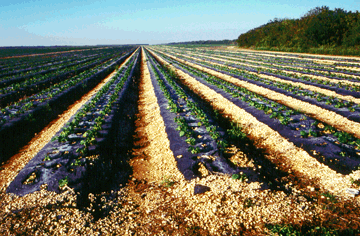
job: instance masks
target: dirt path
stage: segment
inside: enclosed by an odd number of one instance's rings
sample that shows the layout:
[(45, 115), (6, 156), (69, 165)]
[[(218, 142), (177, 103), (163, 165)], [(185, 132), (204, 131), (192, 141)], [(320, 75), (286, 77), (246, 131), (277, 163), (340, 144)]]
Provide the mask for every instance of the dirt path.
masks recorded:
[(150, 77), (150, 73), (146, 63), (146, 57), (142, 48), (141, 69), (141, 76), (139, 94), (139, 114), (137, 115), (139, 118), (136, 122), (137, 129), (136, 130), (138, 140), (135, 144), (138, 148), (134, 150), (134, 154), (135, 158), (131, 161), (131, 165), (134, 169), (134, 177), (138, 179), (144, 179), (150, 182), (156, 181), (158, 184), (166, 178), (170, 181), (179, 181), (185, 179), (178, 169), (174, 155), (170, 148), (170, 144), (165, 129), (165, 125), (160, 113), (160, 110)]
[[(5, 164), (1, 166), (0, 175), (0, 191), (5, 190), (21, 169), (48, 143), (51, 139), (69, 120), (81, 107), (83, 105), (96, 93), (116, 74), (117, 70), (113, 72), (103, 80), (93, 89), (82, 97), (82, 98), (75, 103), (69, 107), (69, 109), (60, 115), (58, 119), (54, 120), (39, 133), (24, 147), (23, 147), (19, 153), (11, 157)], [(120, 69), (129, 59), (135, 52), (130, 56), (120, 65), (118, 69)]]

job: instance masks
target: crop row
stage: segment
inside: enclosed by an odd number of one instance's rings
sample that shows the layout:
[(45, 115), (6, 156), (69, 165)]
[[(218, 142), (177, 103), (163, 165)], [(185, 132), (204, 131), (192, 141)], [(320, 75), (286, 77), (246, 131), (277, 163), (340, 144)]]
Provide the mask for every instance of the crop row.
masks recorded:
[[(332, 77), (321, 75), (321, 76), (308, 72), (302, 71), (282, 70), (266, 68), (260, 68), (256, 66), (252, 66), (246, 63), (238, 63), (231, 60), (215, 60), (212, 58), (208, 58), (201, 59), (193, 56), (189, 56), (182, 54), (176, 53), (176, 57), (177, 56), (186, 60), (190, 60), (196, 63), (211, 64), (216, 64), (222, 67), (227, 67), (231, 69), (242, 70), (246, 70), (250, 72), (255, 72), (261, 74), (273, 76), (287, 80), (297, 81), (302, 82), (308, 84), (319, 86), (332, 90), (338, 91), (343, 89), (345, 90), (344, 94), (350, 94), (354, 96), (353, 92), (359, 92), (360, 88), (359, 84), (356, 80), (352, 81), (345, 77), (341, 79), (337, 77)], [(168, 51), (166, 52), (175, 55), (171, 52)], [(351, 77), (355, 77), (353, 74)], [(206, 63), (204, 60), (206, 59)]]
[[(201, 59), (197, 57), (203, 57), (203, 59), (217, 61), (218, 63), (227, 64), (229, 63), (234, 66), (260, 73), (262, 72), (283, 75), (291, 76), (304, 77), (308, 80), (318, 81), (316, 83), (325, 84), (329, 82), (338, 83), (341, 87), (343, 82), (346, 85), (355, 85), (360, 77), (353, 73), (349, 74), (339, 73), (332, 73), (328, 72), (316, 73), (313, 72), (309, 69), (300, 69), (296, 70), (292, 69), (276, 68), (272, 68), (277, 65), (269, 64), (266, 66), (260, 66), (245, 62), (237, 62), (237, 58), (228, 58), (228, 59), (209, 57), (210, 56), (204, 57), (204, 55), (194, 54), (195, 55), (191, 58), (197, 60)], [(186, 55), (181, 52), (177, 52), (189, 58), (192, 53), (190, 55)]]
[(44, 127), (47, 123), (53, 119), (71, 104), (92, 88), (108, 75), (132, 53), (130, 52), (125, 55), (113, 59), (104, 64), (96, 66), (92, 69), (83, 72), (78, 75), (65, 80), (29, 97), (4, 108), (1, 110), (0, 119), (1, 124), (0, 128), (1, 152), (1, 160), (4, 161), (19, 147), (29, 140), (33, 133)]
[[(316, 157), (320, 161), (326, 163), (330, 166), (338, 171), (347, 173), (357, 169), (360, 163), (357, 153), (360, 145), (360, 140), (350, 134), (337, 129), (330, 125), (301, 113), (299, 110), (292, 109), (267, 98), (250, 91), (245, 88), (240, 87), (204, 72), (176, 62), (167, 58), (172, 64), (177, 66), (202, 81), (214, 85), (227, 93), (233, 97), (242, 100), (235, 103), (248, 111), (259, 119), (265, 122), (284, 136), (299, 146), (304, 146), (303, 148)], [(253, 107), (257, 110), (247, 108), (245, 107)], [(279, 122), (282, 126), (280, 129)], [(274, 119), (278, 120), (277, 123)]]
[[(111, 49), (103, 49), (101, 54), (97, 51), (85, 51), (80, 53), (76, 52), (55, 55), (51, 57), (45, 56), (39, 56), (29, 57), (33, 60), (28, 59), (19, 64), (22, 67), (26, 68), (22, 70), (13, 71), (8, 75), (0, 76), (0, 87), (4, 87), (8, 86), (13, 83), (18, 83), (34, 77), (43, 75), (74, 65), (83, 61), (93, 60), (97, 58), (109, 58), (117, 56), (130, 48), (131, 47), (118, 47), (120, 48), (109, 50)], [(20, 60), (20, 58), (14, 59), (2, 59), (9, 63), (9, 68), (15, 67), (14, 64), (16, 62), (10, 63), (12, 62), (8, 60)], [(33, 68), (33, 61), (39, 61)], [(1, 70), (4, 71), (5, 67)]]
[[(302, 60), (296, 60), (292, 59), (291, 62), (287, 62), (287, 58), (281, 58), (281, 61), (277, 58), (272, 57), (270, 60), (262, 55), (255, 55), (250, 58), (246, 55), (235, 53), (230, 53), (222, 51), (202, 51), (202, 53), (197, 53), (201, 54), (215, 57), (219, 59), (229, 59), (236, 62), (245, 63), (248, 65), (252, 65), (262, 67), (262, 66), (267, 67), (281, 69), (293, 70), (297, 70), (309, 72), (322, 73), (327, 72), (323, 75), (332, 76), (333, 72), (335, 76), (340, 73), (350, 74), (359, 70), (357, 63), (352, 65), (350, 64), (341, 64), (334, 62), (330, 64), (317, 64), (312, 61), (311, 62)], [(187, 52), (192, 53), (189, 49)]]
[[(15, 58), (0, 59), (0, 63), (2, 64), (0, 77), (1, 81), (8, 80), (15, 77), (13, 76), (19, 77), (35, 75), (42, 71), (47, 70), (51, 67), (66, 63), (71, 63), (72, 61), (94, 58), (98, 57), (102, 55), (106, 55), (110, 56), (122, 51), (125, 47), (121, 47), (117, 48), (107, 49), (91, 50), (87, 50), (79, 52), (70, 52), (57, 54), (45, 55), (37, 55), (25, 57)], [(9, 77), (6, 79), (2, 78), (4, 77)]]
[(101, 59), (93, 60), (84, 63), (80, 63), (66, 69), (62, 69), (49, 73), (45, 75), (37, 76), (31, 79), (28, 79), (20, 83), (15, 83), (7, 87), (0, 89), (1, 108), (2, 108), (15, 102), (18, 102), (22, 98), (36, 93), (52, 85), (54, 85), (77, 74), (79, 74), (103, 63), (111, 58), (106, 59)]
[[(346, 117), (351, 120), (358, 121), (360, 118), (358, 113), (359, 111), (359, 101), (349, 96), (342, 96), (324, 89), (320, 89), (315, 86), (305, 86), (302, 84), (290, 82), (286, 80), (280, 79), (275, 78), (270, 76), (262, 76), (258, 74), (239, 69), (221, 65), (208, 63), (196, 63), (199, 65), (203, 65), (208, 68), (215, 69), (229, 75), (233, 76), (242, 80), (254, 83), (263, 87), (271, 89), (304, 101), (307, 101), (311, 103), (335, 112), (341, 115)], [(343, 109), (341, 108), (347, 108), (347, 111)]]
[(59, 54), (71, 52), (80, 52), (88, 50), (95, 50), (102, 49), (105, 47), (93, 46), (70, 46), (60, 47), (54, 46), (56, 47), (49, 46), (51, 47), (16, 47), (2, 48), (1, 53), (0, 51), (1, 59), (8, 58), (14, 59), (17, 58), (25, 58), (35, 56), (44, 55), (51, 56), (55, 54)]
[(73, 62), (80, 59), (86, 59), (86, 58), (90, 59), (97, 56), (96, 54), (94, 55), (82, 55), (82, 57), (79, 56), (81, 55), (61, 55), (64, 57), (60, 57), (52, 58), (50, 61), (49, 58), (45, 58), (41, 57), (41, 60), (37, 59), (39, 60), (33, 59), (32, 61), (28, 62), (22, 63), (19, 65), (13, 65), (16, 63), (12, 63), (13, 67), (2, 67), (1, 70), (0, 78), (16, 75), (26, 75), (31, 74), (49, 69), (54, 68), (59, 65), (64, 65), (64, 64)]
[[(175, 63), (168, 61), (164, 61), (165, 57), (160, 54), (152, 52), (165, 65), (173, 68), (180, 77), (182, 82), (188, 86), (196, 93), (211, 104), (214, 109), (218, 109), (223, 116), (228, 117), (235, 122), (243, 126), (243, 130), (256, 144), (265, 149), (271, 154), (267, 157), (280, 168), (301, 173), (301, 178), (312, 179), (316, 176), (319, 185), (328, 189), (339, 191), (344, 195), (346, 186), (351, 186), (350, 176), (342, 177), (336, 173), (342, 173), (347, 174), (351, 172), (351, 176), (356, 176), (359, 161), (358, 154), (357, 139), (352, 138), (346, 133), (336, 129), (322, 122), (318, 122), (311, 117), (307, 117), (299, 111), (295, 110), (293, 114), (283, 106), (273, 106), (281, 109), (275, 110), (267, 115), (261, 108), (265, 108), (267, 103), (256, 94), (252, 96), (241, 89), (242, 94), (232, 88), (231, 84), (227, 85), (223, 83), (218, 87), (214, 84), (209, 83), (194, 72), (191, 77), (191, 72), (185, 72), (184, 68), (177, 69)], [(276, 117), (269, 118), (273, 112), (284, 118), (286, 114), (282, 113), (282, 109), (289, 114), (292, 119), (287, 125), (283, 125)], [(310, 129), (302, 131), (303, 137), (299, 131), (304, 125), (309, 125)], [(344, 154), (349, 148), (353, 150), (351, 153)], [(233, 97), (234, 94), (240, 94), (240, 97)], [(217, 79), (223, 79), (222, 75)], [(337, 185), (341, 182), (341, 186)]]
[[(12, 192), (22, 195), (39, 190), (43, 184), (47, 184), (47, 189), (51, 191), (59, 191), (59, 188), (66, 184), (73, 187), (78, 191), (88, 188), (88, 184), (89, 178), (94, 179), (93, 174), (106, 166), (108, 172), (111, 168), (111, 158), (114, 142), (114, 138), (117, 134), (116, 129), (116, 123), (119, 118), (118, 110), (119, 106), (123, 106), (122, 102), (124, 95), (130, 84), (132, 78), (139, 63), (139, 49), (114, 76), (85, 104), (76, 113), (52, 139), (22, 170), (11, 184), (7, 190), (8, 192)], [(105, 163), (103, 167), (99, 166)]]
[[(226, 131), (222, 129), (213, 117), (215, 117), (219, 114), (210, 114), (201, 107), (198, 102), (188, 95), (186, 91), (178, 85), (170, 71), (162, 66), (148, 54), (149, 59), (148, 63), (152, 77), (157, 96), (159, 97), (158, 101), (163, 101), (162, 97), (166, 97), (167, 111), (161, 108), (163, 117), (165, 117), (165, 123), (170, 140), (171, 148), (175, 142), (177, 147), (173, 149), (174, 155), (179, 157), (177, 160), (180, 171), (184, 174), (185, 178), (190, 179), (200, 175), (199, 168), (203, 165), (211, 172), (215, 171), (220, 172), (224, 172), (230, 174), (235, 174), (240, 171), (228, 165), (223, 156), (225, 148), (229, 146), (227, 139), (235, 139), (244, 137), (244, 134), (240, 132), (238, 127), (234, 126)], [(162, 96), (158, 90), (162, 90)], [(198, 158), (193, 159), (194, 155)], [(170, 111), (173, 115), (168, 114)], [(178, 137), (174, 137), (177, 133)], [(168, 119), (169, 116), (173, 119)]]
[(5, 87), (13, 83), (18, 83), (27, 79), (28, 78), (36, 77), (39, 76), (55, 71), (68, 68), (69, 67), (89, 61), (93, 60), (97, 58), (96, 56), (91, 56), (93, 57), (87, 58), (73, 59), (65, 62), (55, 63), (47, 66), (45, 65), (39, 65), (38, 68), (29, 70), (24, 72), (18, 71), (14, 71), (11, 75), (3, 76), (1, 78), (1, 87)]
[[(187, 61), (183, 59), (182, 62), (194, 67), (212, 74), (212, 75), (219, 76), (228, 81), (249, 89), (252, 91), (267, 97), (275, 101), (277, 101), (287, 106), (294, 107), (292, 108), (302, 110), (305, 112), (316, 118), (339, 128), (345, 131), (352, 133), (357, 137), (357, 132), (354, 131), (358, 129), (359, 123), (346, 119), (342, 116), (335, 113), (331, 111), (326, 110), (318, 106), (287, 96), (284, 94), (272, 90), (262, 86), (257, 85), (258, 82), (254, 81), (242, 81), (247, 79), (243, 77), (236, 77), (225, 75), (223, 75), (228, 73), (220, 73), (210, 64), (204, 67)], [(334, 122), (334, 118), (342, 120), (342, 127), (338, 126), (339, 121)], [(170, 56), (177, 60), (181, 60), (175, 57)]]
[[(20, 76), (10, 81), (6, 81), (3, 85), (8, 84), (12, 82), (16, 82), (7, 87), (2, 88), (0, 91), (0, 106), (2, 107), (16, 101), (25, 96), (29, 96), (51, 85), (60, 82), (65, 79), (75, 75), (99, 65), (112, 58), (115, 58), (114, 55), (105, 55), (97, 58), (93, 58), (90, 60), (85, 59), (85, 60), (74, 63), (69, 67), (65, 65), (63, 69), (59, 68), (48, 71), (46, 71), (44, 75), (42, 73), (29, 79), (27, 75), (26, 78)], [(125, 52), (125, 47), (122, 53), (123, 55)], [(15, 81), (24, 81), (22, 82), (17, 82)]]

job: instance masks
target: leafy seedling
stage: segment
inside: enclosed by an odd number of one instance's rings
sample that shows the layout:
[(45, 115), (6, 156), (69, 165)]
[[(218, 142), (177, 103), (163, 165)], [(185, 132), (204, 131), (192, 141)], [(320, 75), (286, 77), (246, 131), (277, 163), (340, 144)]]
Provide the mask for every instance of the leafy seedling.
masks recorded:
[(161, 184), (166, 187), (172, 187), (175, 183), (175, 182), (170, 180), (171, 176), (170, 177), (166, 176), (164, 176), (162, 181)]
[(246, 181), (247, 177), (246, 175), (241, 172), (238, 174), (233, 174), (231, 178), (234, 179), (238, 179), (242, 182)]
[(305, 131), (300, 131), (300, 135), (305, 138), (306, 137), (308, 136), (308, 133)]
[(68, 185), (68, 179), (67, 175), (64, 179), (60, 179), (59, 182), (59, 187), (61, 188), (65, 186), (66, 185)]

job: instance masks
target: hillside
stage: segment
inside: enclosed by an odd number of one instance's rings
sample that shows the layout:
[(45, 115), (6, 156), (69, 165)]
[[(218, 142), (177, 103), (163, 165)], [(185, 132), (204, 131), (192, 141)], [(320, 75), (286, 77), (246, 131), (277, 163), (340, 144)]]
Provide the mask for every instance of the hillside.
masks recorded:
[(360, 14), (358, 11), (354, 12), (348, 11), (338, 8), (330, 11), (329, 7), (324, 6), (315, 8), (311, 10), (299, 19), (275, 19), (270, 21), (266, 24), (251, 30), (246, 33), (239, 36), (237, 42), (240, 47), (250, 47), (259, 49), (290, 51), (333, 54), (350, 55), (360, 55)]

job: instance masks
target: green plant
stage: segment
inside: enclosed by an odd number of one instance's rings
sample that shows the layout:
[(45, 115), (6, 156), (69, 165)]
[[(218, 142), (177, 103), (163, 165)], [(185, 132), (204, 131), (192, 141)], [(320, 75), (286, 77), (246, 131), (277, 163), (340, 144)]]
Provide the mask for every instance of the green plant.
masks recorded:
[(224, 148), (228, 147), (228, 143), (224, 140), (218, 140), (217, 143), (220, 148)]
[(343, 132), (337, 132), (333, 135), (336, 137), (337, 137), (339, 142), (347, 144), (345, 143), (348, 143), (353, 140), (353, 138), (349, 133)]
[(231, 127), (233, 128), (227, 130), (227, 132), (230, 137), (230, 139), (236, 140), (240, 140), (245, 138), (246, 136), (246, 134), (242, 132), (242, 129), (240, 125), (233, 123), (231, 123)]
[(325, 197), (330, 201), (334, 203), (338, 202), (337, 201), (336, 197), (332, 194), (328, 192), (324, 193), (321, 193), (321, 195)]
[(282, 225), (276, 224), (278, 225), (268, 225), (267, 228), (270, 229), (273, 234), (285, 236), (300, 236), (301, 234), (301, 232), (295, 229), (294, 228), (292, 225)]
[(335, 128), (329, 125), (325, 125), (324, 131), (327, 131), (333, 133), (337, 130)]
[(316, 121), (312, 123), (311, 122), (311, 126), (315, 126), (316, 127), (319, 123), (320, 122)]
[(308, 135), (308, 133), (307, 132), (302, 130), (301, 132), (300, 130), (300, 135), (303, 137), (307, 137)]
[(346, 156), (346, 152), (340, 152), (339, 155), (342, 155), (340, 156), (344, 157)]
[(59, 180), (59, 186), (60, 188), (63, 187), (68, 184), (68, 177), (67, 176), (64, 178)]
[(276, 113), (278, 112), (273, 112), (272, 114), (271, 112), (270, 118), (276, 118), (278, 114)]
[(75, 162), (71, 163), (71, 166), (80, 166), (81, 164), (81, 160), (77, 159), (76, 158)]
[(246, 181), (247, 178), (246, 174), (245, 174), (241, 172), (238, 174), (233, 174), (231, 178), (234, 179), (238, 179), (242, 182)]
[(188, 148), (188, 152), (189, 151), (193, 154), (201, 153), (200, 152), (200, 148), (198, 147), (194, 148), (196, 147), (191, 146)]
[(334, 106), (337, 108), (341, 108), (345, 105), (341, 102), (336, 102), (338, 103)]
[(351, 112), (355, 112), (355, 108), (354, 107), (350, 107), (347, 109)]
[(50, 155), (46, 155), (44, 159), (44, 161), (48, 161), (51, 160), (49, 156)]
[(352, 184), (354, 184), (358, 186), (360, 186), (360, 179), (354, 180), (356, 179), (351, 178), (350, 180)]
[(286, 117), (282, 116), (283, 117), (279, 118), (280, 122), (282, 125), (286, 125), (289, 124), (290, 120), (290, 117)]
[(189, 138), (188, 138), (185, 140), (188, 144), (193, 145), (195, 145), (196, 141), (195, 138), (191, 137)]
[(243, 203), (244, 208), (248, 208), (254, 206), (255, 205), (254, 201), (250, 198), (246, 198), (244, 201), (244, 205)]
[(317, 137), (318, 136), (317, 132), (312, 130), (313, 129), (309, 129), (308, 134), (310, 135), (308, 136)]
[(175, 183), (175, 182), (170, 180), (171, 176), (163, 176), (163, 180), (162, 180), (161, 184), (166, 187), (172, 187)]

